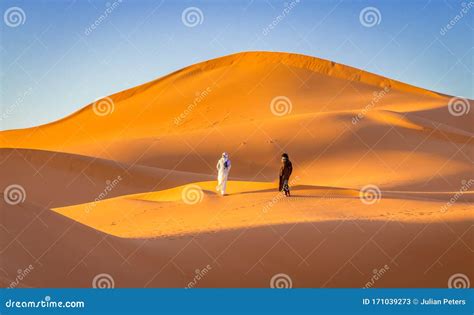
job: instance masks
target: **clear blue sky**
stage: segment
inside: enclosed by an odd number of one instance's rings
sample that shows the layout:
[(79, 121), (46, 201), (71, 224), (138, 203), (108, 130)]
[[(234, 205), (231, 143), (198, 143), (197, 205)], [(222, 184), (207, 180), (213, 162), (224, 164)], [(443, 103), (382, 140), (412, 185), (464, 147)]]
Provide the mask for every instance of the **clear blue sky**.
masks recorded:
[[(474, 2), (464, 1), (417, 0), (405, 1), (318, 1), (302, 0), (298, 3), (291, 1), (192, 1), (126, 0), (90, 1), (42, 0), (18, 1), (2, 0), (0, 4), (3, 19), (0, 28), (1, 77), (0, 130), (22, 128), (45, 123), (64, 117), (98, 98), (146, 82), (193, 63), (241, 51), (260, 50), (294, 52), (332, 60), (425, 88), (453, 95), (473, 98), (473, 85)], [(189, 7), (199, 7), (204, 17), (198, 17), (199, 25), (187, 27), (182, 20), (182, 11)], [(367, 7), (376, 7), (381, 14), (375, 17), (379, 23), (371, 27), (364, 26), (360, 19), (360, 11)], [(7, 11), (13, 7), (21, 8), (19, 20), (6, 20)], [(464, 8), (466, 12), (447, 32), (440, 31)], [(275, 27), (268, 32), (263, 31), (268, 25), (277, 20)], [(88, 27), (98, 21), (96, 29), (87, 31)], [(110, 12), (105, 18), (100, 18), (108, 7)], [(288, 13), (282, 13), (286, 6)]]

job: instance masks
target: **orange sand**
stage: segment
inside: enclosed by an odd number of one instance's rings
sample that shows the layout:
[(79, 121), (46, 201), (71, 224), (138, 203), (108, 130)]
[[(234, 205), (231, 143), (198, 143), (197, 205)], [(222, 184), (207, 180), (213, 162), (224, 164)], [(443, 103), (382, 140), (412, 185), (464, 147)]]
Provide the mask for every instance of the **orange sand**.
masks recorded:
[[(249, 52), (227, 56), (191, 66), (154, 81), (110, 96), (113, 112), (103, 116), (96, 115), (93, 103), (63, 120), (32, 128), (0, 132), (0, 188), (19, 183), (26, 191), (26, 201), (18, 205), (1, 204), (0, 282), (6, 286), (16, 277), (17, 270), (33, 264), (35, 269), (20, 285), (38, 287), (88, 287), (96, 274), (105, 272), (113, 276), (117, 287), (185, 287), (193, 278), (196, 270), (211, 265), (212, 269), (196, 286), (201, 287), (267, 287), (272, 276), (277, 273), (290, 274), (294, 287), (363, 287), (371, 278), (374, 270), (387, 264), (391, 269), (374, 285), (380, 287), (445, 287), (450, 275), (460, 272), (473, 278), (473, 184), (452, 204), (447, 204), (473, 176), (473, 113), (455, 118), (448, 110), (449, 96), (415, 87), (333, 62), (295, 54), (260, 52)], [(294, 168), (293, 198), (284, 199), (274, 190), (280, 153), (289, 152)], [(222, 151), (228, 151), (233, 163), (227, 197), (215, 195), (215, 164)], [(379, 186), (382, 198), (371, 205), (361, 203), (358, 191), (367, 184)], [(291, 102), (291, 111), (281, 116), (273, 114), (269, 105), (276, 96), (286, 96)], [(198, 192), (198, 203), (184, 203), (183, 191), (190, 187)], [(104, 195), (104, 190), (115, 180), (116, 185)]]

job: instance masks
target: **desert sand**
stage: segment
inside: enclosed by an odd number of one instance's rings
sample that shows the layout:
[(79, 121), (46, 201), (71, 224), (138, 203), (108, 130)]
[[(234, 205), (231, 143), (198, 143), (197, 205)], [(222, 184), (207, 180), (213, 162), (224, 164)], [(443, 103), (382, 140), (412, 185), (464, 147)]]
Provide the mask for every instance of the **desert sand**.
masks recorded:
[[(35, 268), (18, 282), (18, 287), (90, 287), (97, 274), (110, 274), (116, 287), (195, 287), (269, 287), (273, 276), (282, 273), (290, 276), (293, 287), (381, 287), (446, 287), (451, 274), (463, 273), (473, 281), (474, 166), (474, 118), (472, 112), (456, 116), (449, 113), (450, 96), (416, 87), (334, 62), (297, 54), (264, 52), (244, 52), (196, 64), (137, 87), (114, 94), (91, 104), (61, 120), (31, 128), (0, 132), (1, 205), (0, 284), (8, 287), (29, 264)], [(280, 154), (287, 151), (293, 163), (292, 197), (286, 199), (276, 190)], [(227, 197), (220, 197), (215, 190), (215, 165), (223, 150), (230, 154), (232, 165)], [(21, 202), (7, 202), (6, 187), (19, 184), (24, 190)]]

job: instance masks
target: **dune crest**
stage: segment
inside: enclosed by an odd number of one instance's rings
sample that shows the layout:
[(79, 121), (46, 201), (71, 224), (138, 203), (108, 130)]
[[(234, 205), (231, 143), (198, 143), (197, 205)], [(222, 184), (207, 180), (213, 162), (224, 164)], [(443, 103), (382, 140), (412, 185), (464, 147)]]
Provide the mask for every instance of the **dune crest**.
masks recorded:
[[(270, 276), (283, 271), (291, 274), (295, 287), (363, 287), (375, 268), (389, 264), (390, 270), (377, 285), (381, 287), (445, 287), (448, 275), (461, 271), (472, 277), (472, 249), (465, 245), (472, 243), (474, 186), (472, 156), (474, 148), (474, 111), (454, 116), (449, 107), (450, 97), (330, 61), (297, 54), (269, 52), (244, 52), (198, 63), (152, 81), (103, 98), (60, 120), (38, 127), (0, 132), (0, 189), (2, 204), (0, 284), (7, 285), (16, 275), (19, 267), (34, 263), (36, 269), (21, 285), (35, 287), (89, 287), (94, 276), (105, 271), (114, 276), (117, 287), (184, 287), (200, 266), (213, 265), (200, 287), (267, 287)], [(292, 197), (286, 198), (276, 190), (282, 152), (287, 152), (293, 164)], [(233, 163), (226, 197), (216, 194), (216, 162), (225, 150)], [(10, 203), (7, 188), (13, 184), (22, 186), (24, 201)]]
[[(232, 71), (242, 69), (252, 72), (253, 68), (255, 73), (239, 73), (235, 81), (238, 81), (240, 75), (245, 75), (252, 85), (258, 85), (259, 81), (253, 82), (254, 78), (261, 81), (261, 77), (251, 78), (259, 73), (259, 68), (269, 67), (274, 70), (279, 66), (286, 67), (288, 76), (298, 76), (298, 70), (311, 74), (322, 75), (328, 79), (337, 79), (370, 86), (378, 90), (385, 88), (401, 92), (419, 94), (427, 97), (444, 98), (444, 95), (413, 86), (391, 79), (331, 61), (309, 56), (290, 53), (257, 51), (238, 53), (198, 63), (187, 67), (147, 83), (111, 95), (106, 97), (114, 102), (114, 112), (117, 108), (118, 104), (130, 101), (138, 105), (143, 99), (139, 96), (164, 89), (170, 86), (192, 84), (198, 76), (201, 81), (207, 81), (207, 87), (215, 86), (215, 79), (211, 73), (223, 72), (223, 69), (230, 70), (229, 76), (235, 75)], [(68, 123), (72, 120), (76, 120), (76, 124), (81, 122), (82, 115), (94, 113), (94, 102), (60, 120), (40, 126), (24, 129), (30, 136), (39, 128), (45, 129), (58, 125)], [(2, 132), (3, 141), (9, 139), (5, 136), (13, 131)], [(175, 87), (182, 95), (185, 91), (180, 87)], [(201, 90), (197, 89), (193, 92), (205, 91), (206, 84)], [(225, 70), (222, 76), (217, 76), (218, 81), (225, 76)], [(299, 80), (304, 80), (304, 74)], [(138, 107), (132, 110), (139, 110)]]
[(445, 95), (414, 86), (349, 66), (332, 61), (305, 55), (292, 53), (261, 51), (252, 51), (248, 52), (237, 53), (203, 62), (185, 68), (175, 73), (181, 75), (176, 79), (180, 80), (180, 76), (185, 76), (200, 71), (211, 71), (219, 67), (232, 66), (236, 65), (240, 63), (254, 65), (263, 63), (278, 64), (282, 64), (291, 67), (309, 70), (313, 72), (345, 80), (358, 82), (383, 88), (385, 87), (411, 93), (418, 93), (436, 97), (443, 97)]
[[(54, 211), (85, 225), (118, 237), (131, 238), (148, 238), (189, 235), (244, 228), (254, 228), (281, 224), (311, 222), (320, 222), (353, 218), (364, 220), (382, 221), (391, 216), (396, 216), (400, 222), (423, 222), (434, 220), (438, 222), (448, 219), (454, 221), (469, 218), (474, 221), (474, 214), (462, 205), (454, 205), (449, 208), (449, 213), (443, 213), (443, 208), (434, 206), (435, 202), (451, 198), (456, 193), (389, 191), (380, 192), (384, 197), (380, 202), (370, 207), (361, 202), (359, 190), (343, 188), (300, 185), (293, 186), (293, 198), (287, 198), (275, 190), (275, 183), (234, 181), (228, 183), (228, 195), (223, 198), (215, 192), (215, 181), (193, 183), (159, 191), (121, 196), (95, 202), (53, 209)], [(393, 206), (406, 199), (411, 200), (411, 204), (417, 207), (417, 212), (411, 212), (401, 208), (390, 210)], [(474, 201), (474, 192), (467, 192), (458, 198), (459, 203)], [(336, 210), (343, 207), (344, 211)]]

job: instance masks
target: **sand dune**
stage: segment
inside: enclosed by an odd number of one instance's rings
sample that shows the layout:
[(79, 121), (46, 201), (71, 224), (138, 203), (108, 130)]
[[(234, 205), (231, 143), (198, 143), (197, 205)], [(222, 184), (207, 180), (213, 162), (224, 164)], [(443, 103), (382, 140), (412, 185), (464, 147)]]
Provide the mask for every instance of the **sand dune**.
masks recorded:
[[(184, 130), (206, 129), (212, 126), (257, 121), (275, 117), (269, 109), (270, 102), (275, 97), (281, 95), (288, 97), (292, 101), (292, 115), (310, 113), (362, 109), (373, 101), (375, 92), (381, 92), (385, 87), (390, 91), (376, 103), (377, 109), (381, 108), (395, 110), (399, 108), (410, 111), (416, 111), (446, 106), (448, 98), (438, 94), (336, 63), (311, 57), (283, 53), (252, 52), (232, 55), (194, 65), (151, 82), (110, 96), (114, 104), (112, 113), (104, 118), (95, 114), (93, 104), (66, 118), (53, 123), (25, 130), (15, 130), (2, 133), (1, 141), (2, 147), (48, 148), (52, 150), (76, 153), (87, 152), (87, 146), (96, 143), (103, 144), (105, 150), (110, 142), (123, 138), (132, 139), (151, 138)], [(176, 120), (191, 104), (192, 112), (175, 124)], [(61, 131), (66, 131), (66, 138)]]
[[(121, 238), (98, 231), (54, 212), (27, 205), (2, 207), (0, 215), (9, 227), (1, 230), (2, 282), (9, 284), (17, 275), (17, 271), (33, 264), (34, 270), (20, 283), (19, 287), (91, 287), (93, 279), (99, 274), (106, 273), (113, 277), (116, 287), (187, 287), (205, 267), (210, 271), (196, 283), (194, 287), (268, 287), (272, 276), (278, 273), (285, 273), (292, 277), (293, 287), (365, 287), (369, 282), (372, 287), (445, 287), (454, 269), (473, 277), (469, 256), (465, 246), (472, 243), (472, 221), (438, 219), (429, 224), (420, 220), (430, 220), (429, 210), (435, 210), (439, 204), (419, 202), (389, 203), (385, 205), (393, 209), (405, 205), (404, 217), (411, 215), (418, 220), (397, 221), (399, 213), (378, 207), (377, 214), (385, 211), (386, 219), (368, 220), (349, 216), (341, 220), (310, 221), (284, 224), (269, 224), (260, 226), (202, 232), (153, 238)], [(334, 216), (334, 211), (342, 217), (345, 210), (357, 205), (357, 199), (348, 199), (343, 209), (338, 200), (317, 199), (318, 209), (325, 216)], [(256, 200), (252, 198), (246, 202), (215, 218), (228, 222), (231, 215), (252, 207)], [(306, 216), (304, 209), (298, 209), (298, 198), (293, 206), (284, 211)], [(273, 207), (260, 220), (266, 222), (266, 215), (277, 215), (281, 208)], [(465, 203), (464, 208), (457, 206), (455, 212), (467, 212), (469, 208)], [(254, 212), (253, 220), (262, 210), (259, 204)], [(180, 223), (169, 221), (159, 227), (171, 224), (174, 228)], [(136, 230), (136, 225), (130, 224), (128, 230)], [(380, 277), (381, 269), (386, 272)], [(285, 204), (294, 202), (288, 199)], [(123, 229), (125, 224), (118, 222)], [(376, 273), (378, 281), (373, 280)]]
[[(86, 225), (111, 235), (128, 238), (148, 238), (189, 235), (235, 229), (312, 222), (360, 220), (384, 221), (394, 217), (400, 222), (421, 222), (470, 219), (474, 221), (474, 214), (465, 203), (474, 201), (474, 192), (466, 192), (446, 211), (440, 201), (449, 200), (456, 192), (439, 193), (382, 191), (383, 197), (377, 204), (369, 206), (359, 201), (359, 190), (326, 187), (304, 186), (294, 186), (292, 198), (288, 200), (281, 194), (276, 192), (272, 183), (245, 182), (229, 182), (229, 195), (225, 199), (215, 193), (215, 181), (195, 183), (156, 192), (127, 195), (101, 201), (53, 209), (55, 211)], [(410, 210), (400, 206), (400, 200), (410, 200)], [(195, 210), (198, 203), (199, 211)]]
[[(110, 273), (119, 287), (183, 287), (193, 280), (196, 271), (210, 265), (213, 269), (195, 286), (204, 287), (266, 287), (274, 273), (290, 274), (296, 287), (362, 287), (373, 277), (373, 270), (387, 265), (391, 270), (374, 286), (385, 287), (444, 287), (451, 274), (461, 272), (473, 277), (469, 262), (473, 259), (474, 125), (472, 112), (456, 116), (449, 113), (450, 96), (427, 90), (326, 60), (288, 53), (250, 52), (236, 54), (196, 64), (145, 84), (106, 97), (61, 120), (37, 127), (0, 132), (0, 182), (2, 190), (0, 283), (7, 286), (15, 277), (18, 269), (33, 263), (36, 269), (20, 285), (35, 287), (88, 287), (96, 274)], [(293, 197), (286, 199), (275, 191), (280, 153), (289, 152), (294, 166)], [(228, 151), (233, 161), (228, 196), (220, 197), (215, 194), (215, 164), (222, 151)], [(26, 193), (24, 202), (14, 205), (7, 203), (5, 188), (13, 184), (21, 185)], [(373, 184), (381, 191), (373, 204), (362, 203), (360, 189)]]
[[(278, 163), (278, 154), (282, 151), (291, 152), (293, 161), (299, 165), (300, 176), (305, 184), (338, 186), (358, 188), (367, 182), (393, 189), (416, 188), (431, 191), (453, 191), (473, 165), (467, 153), (471, 148), (473, 136), (472, 112), (460, 117), (450, 116), (447, 105), (450, 97), (398, 82), (346, 66), (311, 57), (289, 54), (253, 52), (233, 55), (194, 65), (151, 82), (110, 96), (113, 103), (103, 105), (112, 113), (105, 116), (96, 115), (92, 104), (65, 119), (46, 125), (28, 129), (0, 132), (0, 146), (56, 151), (85, 155), (110, 160), (187, 172), (213, 174), (214, 160), (222, 151), (229, 150), (236, 162), (232, 175), (236, 179), (273, 181)], [(292, 111), (282, 117), (274, 115), (270, 109), (271, 100), (279, 96), (289, 97)], [(351, 177), (344, 176), (351, 168)]]
[[(172, 187), (194, 181), (208, 180), (214, 177), (208, 175), (185, 172), (121, 163), (116, 161), (58, 152), (21, 149), (0, 149), (0, 155), (2, 174), (0, 178), (0, 187), (5, 187), (11, 184), (13, 179), (15, 184), (21, 185), (26, 190), (29, 202), (49, 207), (56, 207), (93, 201), (105, 192), (106, 194), (102, 199), (138, 192), (150, 191)], [(113, 186), (111, 190), (107, 190), (107, 186)], [(115, 186), (112, 182), (116, 182)]]

